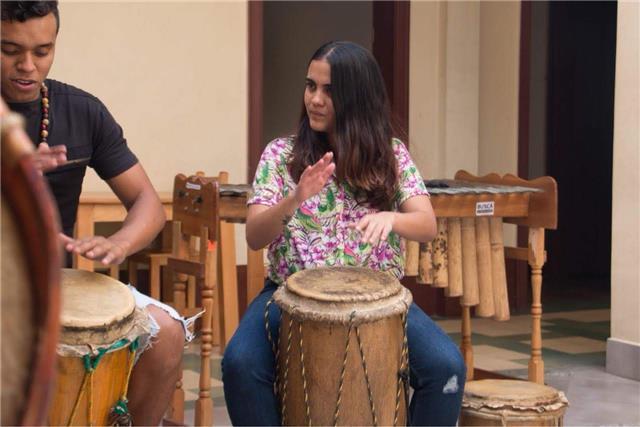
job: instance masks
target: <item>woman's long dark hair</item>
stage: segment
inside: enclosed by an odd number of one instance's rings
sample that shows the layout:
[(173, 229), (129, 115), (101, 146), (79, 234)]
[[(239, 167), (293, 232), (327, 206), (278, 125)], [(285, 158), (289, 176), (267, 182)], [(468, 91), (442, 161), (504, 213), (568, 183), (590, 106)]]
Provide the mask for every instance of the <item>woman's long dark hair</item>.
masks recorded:
[(326, 151), (333, 151), (338, 182), (346, 182), (352, 189), (359, 203), (366, 203), (375, 208), (386, 210), (390, 209), (396, 192), (397, 182), (397, 167), (392, 145), (393, 132), (390, 115), (390, 107), (383, 79), (377, 62), (369, 51), (354, 43), (342, 41), (328, 43), (320, 47), (313, 55), (309, 63), (314, 60), (325, 60), (330, 64), (331, 82), (331, 94), (335, 115), (335, 131), (334, 140), (330, 146), (326, 132), (315, 132), (310, 125), (304, 101), (291, 158), (288, 166), (291, 175), (297, 183), (306, 166), (316, 163)]

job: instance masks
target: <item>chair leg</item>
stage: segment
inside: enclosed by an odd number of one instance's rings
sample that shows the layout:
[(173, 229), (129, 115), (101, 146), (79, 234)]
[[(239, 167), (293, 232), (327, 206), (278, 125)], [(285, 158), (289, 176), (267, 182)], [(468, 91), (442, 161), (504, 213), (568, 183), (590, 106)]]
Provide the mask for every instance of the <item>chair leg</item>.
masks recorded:
[(128, 263), (128, 278), (129, 284), (130, 284), (135, 287), (137, 287), (138, 283), (138, 279), (137, 275), (138, 271), (137, 264), (136, 262), (130, 260)]
[(160, 261), (156, 259), (152, 258), (149, 265), (149, 273), (150, 295), (151, 297), (157, 300), (160, 300)]
[(110, 276), (115, 279), (118, 280), (119, 280), (119, 265), (110, 265), (109, 268)]
[(187, 279), (186, 275), (180, 274), (176, 274), (174, 277), (173, 305), (179, 313), (184, 313), (186, 306), (186, 297)]
[(214, 290), (206, 286), (202, 279), (198, 279), (198, 284), (202, 291), (202, 304), (205, 311), (202, 317), (201, 340), (201, 366), (199, 386), (199, 397), (196, 403), (195, 414), (195, 426), (209, 426), (213, 425), (213, 402), (211, 396), (211, 385), (210, 358), (212, 347), (212, 310), (213, 306)]
[(176, 387), (173, 394), (170, 406), (167, 412), (167, 415), (169, 419), (180, 424), (184, 424), (184, 415), (185, 393), (183, 389), (183, 369), (182, 362), (179, 371), (179, 377), (176, 383)]

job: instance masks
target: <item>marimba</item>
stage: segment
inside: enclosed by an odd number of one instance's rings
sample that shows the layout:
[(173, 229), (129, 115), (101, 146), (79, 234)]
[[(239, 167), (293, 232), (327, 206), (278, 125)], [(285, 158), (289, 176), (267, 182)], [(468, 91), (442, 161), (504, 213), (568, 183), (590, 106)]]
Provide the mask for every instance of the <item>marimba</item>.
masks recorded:
[[(470, 307), (476, 306), (476, 315), (483, 317), (492, 317), (497, 320), (509, 320), (509, 310), (505, 266), (505, 258), (527, 261), (531, 268), (532, 308), (531, 357), (529, 363), (529, 380), (542, 384), (544, 380), (544, 364), (541, 354), (541, 298), (542, 268), (546, 259), (544, 247), (544, 230), (557, 228), (557, 185), (552, 177), (543, 177), (528, 181), (509, 174), (502, 177), (494, 173), (479, 178), (464, 171), (455, 173), (455, 180), (442, 180), (440, 185), (429, 188), (432, 203), (437, 219), (438, 233), (432, 243), (419, 245), (415, 242), (407, 242), (405, 276), (418, 276), (418, 282), (444, 288), (446, 296), (460, 297), (462, 309), (462, 339), (461, 348), (467, 367), (467, 380), (473, 379), (473, 352), (471, 344), (471, 326)], [(503, 222), (529, 227), (528, 248), (510, 247), (504, 248), (502, 233)]]

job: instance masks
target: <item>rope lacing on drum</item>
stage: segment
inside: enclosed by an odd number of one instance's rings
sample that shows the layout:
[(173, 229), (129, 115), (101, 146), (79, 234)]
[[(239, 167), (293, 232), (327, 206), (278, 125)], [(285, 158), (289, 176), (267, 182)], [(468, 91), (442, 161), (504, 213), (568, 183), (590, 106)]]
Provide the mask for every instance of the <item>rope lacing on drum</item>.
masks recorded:
[[(288, 373), (289, 351), (291, 346), (290, 342), (291, 334), (291, 320), (289, 326), (288, 342), (286, 351), (287, 355), (284, 376), (283, 384), (280, 383), (278, 374), (279, 368), (280, 350), (273, 339), (269, 325), (269, 307), (274, 302), (274, 298), (270, 298), (265, 307), (264, 319), (265, 323), (265, 328), (268, 340), (271, 346), (275, 361), (275, 372), (276, 372), (273, 390), (276, 396), (282, 395), (281, 408), (282, 425), (286, 424), (285, 423), (286, 398), (287, 390), (287, 377)], [(282, 323), (280, 320), (278, 336), (281, 337)], [(282, 388), (282, 394), (279, 393), (280, 388)]]
[(127, 398), (129, 381), (132, 371), (134, 363), (136, 350), (139, 348), (139, 340), (136, 338), (129, 347), (129, 355), (127, 373), (127, 377), (121, 398), (110, 411), (109, 424), (112, 426), (133, 426), (133, 420), (128, 408), (128, 400)]
[(304, 364), (304, 355), (303, 332), (303, 326), (301, 321), (298, 321), (299, 327), (299, 331), (300, 357), (301, 371), (303, 383), (304, 396), (305, 402), (306, 416), (308, 425), (311, 426), (310, 408), (308, 390), (307, 385), (306, 372)]
[(336, 409), (334, 415), (334, 426), (338, 426), (338, 420), (342, 398), (342, 394), (346, 370), (347, 360), (350, 342), (351, 333), (356, 312), (352, 311), (350, 315), (349, 321), (349, 325), (346, 340), (345, 349), (339, 384), (337, 401), (336, 404)]
[(372, 390), (367, 368), (365, 355), (364, 352), (360, 335), (360, 329), (357, 325), (355, 328), (356, 332), (356, 335), (360, 352), (362, 364), (366, 382), (368, 394), (372, 417), (373, 425), (377, 426), (378, 424)]
[[(87, 393), (87, 419), (90, 426), (94, 426), (93, 419), (93, 375), (104, 355), (110, 352), (124, 347), (130, 344), (130, 351), (132, 354), (129, 359), (129, 363), (127, 379), (122, 399), (124, 400), (124, 407), (126, 410), (126, 396), (130, 374), (133, 364), (133, 357), (138, 345), (138, 340), (136, 339), (132, 342), (126, 339), (120, 339), (108, 347), (99, 349), (95, 355), (88, 354), (83, 356), (83, 361), (85, 372), (82, 383), (67, 424), (68, 426), (72, 425), (78, 410), (79, 404), (86, 391)], [(132, 425), (130, 420), (128, 424), (113, 424), (116, 425)], [(116, 403), (118, 406), (122, 400)], [(87, 384), (89, 386), (87, 392)]]
[(398, 377), (394, 421), (394, 426), (397, 426), (398, 421), (400, 402), (401, 389), (404, 389), (404, 393), (407, 419), (406, 425), (411, 425), (409, 418), (410, 417), (409, 406), (409, 375), (408, 352), (407, 325), (407, 320), (408, 306), (406, 311), (401, 314), (401, 319), (403, 326), (403, 340), (401, 352), (400, 369), (398, 373)]

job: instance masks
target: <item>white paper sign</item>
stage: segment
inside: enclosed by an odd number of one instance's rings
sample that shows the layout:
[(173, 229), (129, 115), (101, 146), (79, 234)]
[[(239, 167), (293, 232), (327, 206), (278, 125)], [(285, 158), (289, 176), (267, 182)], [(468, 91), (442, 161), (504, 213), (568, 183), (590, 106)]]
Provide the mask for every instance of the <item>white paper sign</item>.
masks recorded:
[(493, 216), (494, 214), (494, 201), (488, 201), (486, 202), (477, 202), (476, 205), (476, 216)]

